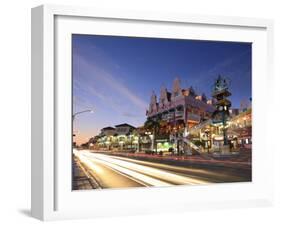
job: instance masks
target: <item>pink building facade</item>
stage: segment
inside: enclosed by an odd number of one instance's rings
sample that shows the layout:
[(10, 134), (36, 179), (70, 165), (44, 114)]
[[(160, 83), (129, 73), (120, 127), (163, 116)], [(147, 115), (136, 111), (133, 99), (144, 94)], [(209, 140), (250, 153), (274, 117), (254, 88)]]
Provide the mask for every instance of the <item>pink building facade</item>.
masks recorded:
[(154, 92), (153, 92), (151, 97), (149, 106), (147, 112), (147, 117), (151, 119), (160, 118), (161, 120), (170, 124), (184, 123), (187, 128), (190, 128), (198, 124), (202, 121), (209, 119), (215, 109), (213, 105), (213, 100), (207, 100), (206, 94), (197, 95), (192, 87), (186, 88), (181, 88), (180, 79), (176, 78), (173, 83), (172, 90), (170, 93), (164, 86), (161, 89), (159, 100)]

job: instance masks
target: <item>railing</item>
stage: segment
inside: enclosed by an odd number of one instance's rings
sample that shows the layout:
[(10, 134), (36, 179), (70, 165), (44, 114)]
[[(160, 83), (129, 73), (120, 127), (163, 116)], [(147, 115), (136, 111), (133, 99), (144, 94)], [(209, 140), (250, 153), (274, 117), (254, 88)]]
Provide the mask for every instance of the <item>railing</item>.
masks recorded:
[(169, 119), (169, 115), (167, 114), (163, 114), (162, 116), (162, 120), (166, 121), (167, 120)]
[(175, 114), (176, 113), (172, 112), (168, 114), (168, 118), (169, 120), (173, 120), (175, 115)]
[(188, 120), (197, 121), (199, 122), (200, 120), (200, 116), (192, 113), (188, 113), (187, 118)]
[(204, 121), (197, 125), (189, 129), (189, 131), (190, 133), (195, 132), (212, 123), (212, 120), (210, 119), (205, 121)]
[(175, 117), (178, 118), (182, 118), (184, 115), (184, 111), (176, 111), (175, 113)]

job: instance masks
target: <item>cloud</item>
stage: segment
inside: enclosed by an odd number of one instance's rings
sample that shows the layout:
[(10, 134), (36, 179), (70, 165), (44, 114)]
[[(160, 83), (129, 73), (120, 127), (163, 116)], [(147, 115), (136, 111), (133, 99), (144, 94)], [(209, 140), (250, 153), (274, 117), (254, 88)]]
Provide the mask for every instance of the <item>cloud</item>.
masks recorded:
[[(74, 106), (81, 108), (89, 107), (90, 106), (94, 106), (93, 109), (97, 110), (97, 106), (96, 102), (95, 104), (89, 101), (89, 99), (92, 100), (92, 98), (89, 98), (89, 94), (90, 96), (94, 96), (101, 100), (105, 107), (109, 107), (118, 112), (121, 113), (122, 111), (116, 103), (108, 96), (97, 90), (99, 89), (97, 89), (85, 82), (83, 83), (76, 81), (75, 84), (74, 89), (78, 89), (77, 90), (78, 93), (80, 90), (80, 95), (74, 95)], [(82, 95), (87, 95), (88, 98), (87, 98)]]
[(130, 100), (130, 102), (138, 107), (143, 110), (146, 109), (147, 105), (147, 103), (137, 96), (124, 84), (119, 82), (111, 75), (105, 72), (98, 74), (101, 76), (100, 79), (104, 80), (107, 85), (108, 85), (116, 91), (123, 95), (123, 96), (129, 100)]
[[(80, 55), (76, 54), (75, 58), (78, 59), (76, 63), (78, 68), (80, 68), (80, 75), (74, 78), (74, 84), (75, 82), (74, 88), (77, 87), (81, 90), (81, 89), (86, 92), (90, 92), (101, 99), (108, 101), (109, 99), (108, 94), (104, 94), (98, 91), (98, 89), (106, 89), (108, 93), (115, 93), (121, 96), (129, 102), (127, 103), (136, 107), (140, 110), (144, 112), (147, 107), (147, 103), (139, 97), (128, 87), (120, 80), (116, 78), (121, 76), (115, 76), (100, 67), (93, 62), (93, 63), (88, 62), (85, 58)], [(97, 83), (98, 80), (102, 87), (89, 87), (89, 84)], [(80, 76), (83, 74), (85, 76)]]
[(93, 104), (85, 98), (83, 96), (75, 95), (73, 97), (73, 101), (74, 111), (79, 111), (81, 108), (81, 110), (88, 109), (93, 109)]

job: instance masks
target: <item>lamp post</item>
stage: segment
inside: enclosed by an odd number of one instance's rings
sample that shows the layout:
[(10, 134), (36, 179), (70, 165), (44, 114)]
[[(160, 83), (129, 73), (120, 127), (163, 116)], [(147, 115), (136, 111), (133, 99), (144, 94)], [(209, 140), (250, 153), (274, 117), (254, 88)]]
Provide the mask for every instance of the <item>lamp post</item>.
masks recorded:
[[(90, 112), (88, 113), (93, 113), (93, 110), (89, 109), (88, 110), (84, 110), (79, 112), (74, 113), (72, 116), (72, 125), (74, 122), (74, 120), (76, 116), (80, 114)], [(73, 137), (74, 137), (77, 135), (73, 133)], [(76, 143), (75, 142), (72, 143), (74, 144), (75, 143), (76, 146)]]
[(74, 113), (72, 116), (72, 121), (74, 122), (75, 117), (79, 114), (86, 113), (86, 112), (93, 113), (93, 110), (89, 109), (87, 110), (86, 110)]

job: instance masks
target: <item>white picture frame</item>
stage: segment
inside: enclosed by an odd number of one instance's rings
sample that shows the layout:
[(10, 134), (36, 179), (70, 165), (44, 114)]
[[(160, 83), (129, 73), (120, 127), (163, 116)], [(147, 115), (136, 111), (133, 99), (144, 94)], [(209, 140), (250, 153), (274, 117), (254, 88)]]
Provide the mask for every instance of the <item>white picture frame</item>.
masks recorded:
[[(49, 220), (137, 214), (153, 213), (169, 211), (182, 211), (198, 209), (245, 207), (271, 205), (273, 201), (273, 183), (272, 178), (267, 176), (272, 169), (272, 155), (273, 149), (267, 136), (268, 127), (264, 122), (268, 121), (267, 106), (271, 105), (271, 100), (265, 100), (263, 93), (258, 91), (263, 88), (270, 95), (273, 82), (272, 64), (273, 60), (273, 24), (271, 20), (247, 18), (174, 14), (167, 13), (115, 11), (66, 6), (44, 5), (32, 9), (32, 187), (32, 195), (31, 210), (32, 216), (42, 220)], [(72, 135), (70, 129), (68, 134), (63, 139), (61, 135), (70, 128), (71, 114), (62, 122), (62, 118), (67, 112), (69, 105), (66, 105), (66, 111), (58, 110), (62, 99), (71, 98), (71, 81), (69, 63), (71, 56), (68, 37), (71, 32), (92, 33), (123, 35), (130, 31), (132, 36), (139, 36), (180, 37), (180, 32), (186, 25), (195, 28), (187, 37), (194, 39), (252, 41), (255, 45), (253, 54), (253, 109), (258, 109), (253, 111), (253, 149), (255, 153), (253, 157), (253, 182), (246, 184), (241, 183), (200, 186), (182, 186), (165, 188), (139, 189), (115, 189), (103, 191), (72, 192), (69, 188), (71, 181), (69, 156), (66, 151), (60, 151), (64, 145), (70, 145), (69, 139)], [(158, 26), (174, 29), (174, 34), (169, 33), (168, 29), (159, 29), (158, 33), (151, 33)], [(108, 26), (99, 26), (104, 20), (108, 22)], [(114, 27), (115, 23), (121, 23), (120, 28)], [(58, 135), (64, 141), (57, 142)], [(65, 50), (61, 56), (60, 47)], [(197, 26), (201, 34), (196, 33)], [(256, 99), (263, 102), (262, 106)], [(175, 198), (170, 198), (172, 193)], [(90, 203), (95, 202), (95, 207)], [(138, 28), (134, 29), (136, 23)]]

